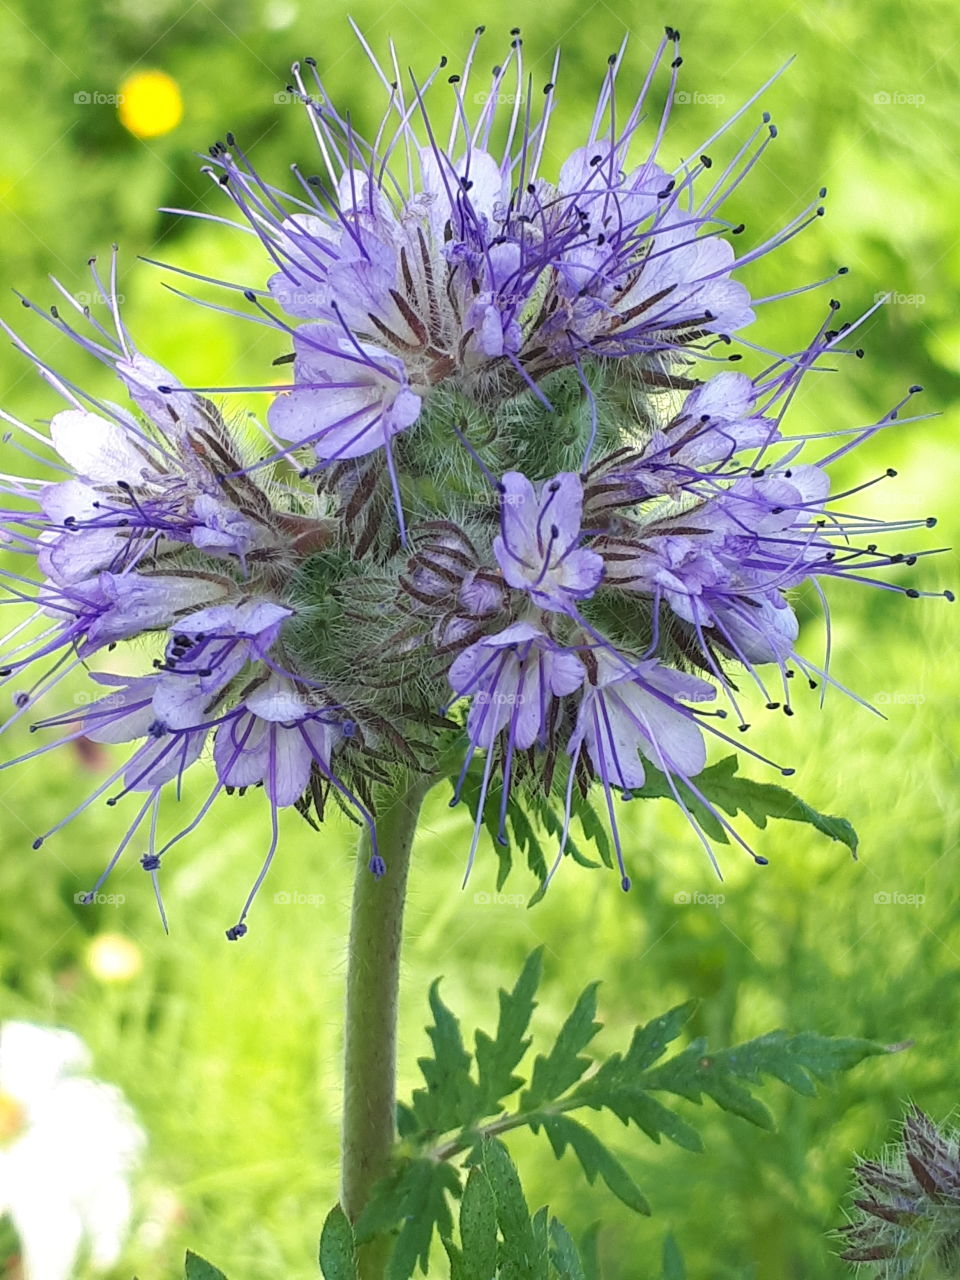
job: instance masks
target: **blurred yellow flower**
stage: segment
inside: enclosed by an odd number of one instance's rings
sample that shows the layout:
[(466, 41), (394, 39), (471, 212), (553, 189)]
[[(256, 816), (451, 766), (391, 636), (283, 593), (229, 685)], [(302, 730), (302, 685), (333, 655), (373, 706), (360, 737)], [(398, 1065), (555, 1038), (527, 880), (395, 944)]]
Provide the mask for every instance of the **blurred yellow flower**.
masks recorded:
[(119, 92), (118, 112), (121, 123), (134, 135), (141, 138), (155, 137), (171, 131), (180, 123), (183, 113), (182, 97), (176, 81), (165, 72), (153, 70), (134, 73), (122, 82)]
[(140, 948), (130, 939), (120, 934), (102, 933), (93, 938), (87, 948), (85, 960), (87, 968), (94, 977), (104, 983), (116, 983), (130, 981), (142, 972), (143, 958)]

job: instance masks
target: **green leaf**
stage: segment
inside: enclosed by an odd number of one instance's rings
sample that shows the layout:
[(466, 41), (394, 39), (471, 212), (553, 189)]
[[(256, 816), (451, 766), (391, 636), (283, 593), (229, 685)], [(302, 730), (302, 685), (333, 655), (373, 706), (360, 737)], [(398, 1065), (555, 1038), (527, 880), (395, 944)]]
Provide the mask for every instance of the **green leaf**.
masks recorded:
[(577, 1156), (589, 1183), (593, 1184), (599, 1174), (610, 1190), (629, 1207), (640, 1213), (649, 1215), (651, 1208), (639, 1188), (619, 1161), (599, 1139), (581, 1124), (567, 1115), (540, 1113), (536, 1120), (546, 1131), (556, 1155), (561, 1156), (569, 1145)]
[(536, 1108), (546, 1101), (554, 1101), (580, 1078), (591, 1064), (591, 1060), (578, 1054), (595, 1036), (602, 1025), (595, 1021), (597, 988), (599, 984), (595, 982), (585, 988), (562, 1028), (553, 1047), (548, 1055), (539, 1055), (535, 1061), (530, 1087), (523, 1094), (521, 1105), (524, 1110)]
[(534, 998), (541, 976), (543, 947), (530, 954), (512, 991), (499, 990), (499, 1019), (495, 1040), (479, 1029), (475, 1037), (475, 1053), (478, 1071), (480, 1114), (490, 1115), (497, 1111), (503, 1098), (515, 1092), (524, 1081), (512, 1072), (526, 1053), (531, 1040), (525, 1035), (536, 1003)]
[[(845, 845), (856, 856), (859, 841), (855, 830), (847, 820), (822, 814), (785, 788), (776, 784), (758, 782), (738, 776), (739, 759), (733, 754), (702, 771), (696, 778), (696, 787), (711, 803), (734, 818), (741, 812), (759, 828), (764, 829), (770, 817), (809, 824), (828, 837)], [(676, 781), (677, 785), (698, 822), (712, 839), (724, 843), (728, 842), (727, 834), (714, 816), (683, 783)], [(673, 798), (673, 792), (665, 776), (652, 766), (645, 763), (646, 781), (643, 787), (634, 791), (635, 798)]]
[(449, 1235), (453, 1223), (447, 1198), (448, 1193), (460, 1195), (460, 1180), (457, 1171), (448, 1164), (418, 1159), (412, 1165), (403, 1204), (403, 1223), (389, 1262), (386, 1280), (410, 1280), (418, 1262), (423, 1273), (427, 1274), (430, 1247), (435, 1226), (442, 1237)]
[(580, 1241), (580, 1254), (584, 1272), (585, 1280), (602, 1280), (599, 1255), (599, 1233), (601, 1226), (601, 1221), (596, 1221), (585, 1231)]
[(645, 1069), (662, 1056), (668, 1044), (676, 1039), (696, 1007), (696, 1002), (690, 1001), (635, 1030), (626, 1055), (615, 1054), (604, 1063), (597, 1072), (576, 1091), (573, 1097), (596, 1109), (605, 1108), (613, 1112), (624, 1124), (633, 1123), (657, 1144), (664, 1135), (677, 1145), (693, 1151), (702, 1151), (702, 1140), (692, 1127), (650, 1095), (642, 1079)]
[(662, 1275), (661, 1280), (687, 1280), (686, 1266), (679, 1248), (672, 1234), (668, 1234), (664, 1242), (662, 1260)]
[(401, 1224), (387, 1272), (387, 1280), (409, 1280), (418, 1264), (426, 1275), (434, 1227), (442, 1237), (450, 1237), (452, 1221), (447, 1194), (459, 1196), (461, 1188), (459, 1173), (449, 1164), (425, 1158), (403, 1160), (390, 1176), (380, 1181), (374, 1188), (371, 1198), (354, 1227), (354, 1237), (357, 1244), (364, 1244)]
[(550, 1259), (558, 1274), (559, 1280), (586, 1280), (584, 1269), (573, 1240), (566, 1228), (556, 1219), (552, 1219), (550, 1225), (550, 1234), (551, 1240)]
[(531, 1274), (531, 1280), (549, 1280), (549, 1212), (547, 1206), (542, 1206), (533, 1216), (531, 1220), (531, 1228), (534, 1240), (534, 1268)]
[(319, 1263), (324, 1280), (356, 1280), (356, 1267), (353, 1231), (348, 1219), (339, 1204), (331, 1209), (323, 1225), (319, 1246)]
[(462, 1280), (490, 1280), (495, 1273), (498, 1253), (497, 1230), (497, 1206), (495, 1196), (486, 1172), (481, 1167), (473, 1167), (468, 1178), (461, 1203), (459, 1221), (461, 1242), (463, 1251)]
[(472, 1059), (463, 1044), (458, 1020), (445, 1005), (439, 995), (439, 978), (430, 987), (429, 1000), (435, 1023), (427, 1030), (434, 1049), (434, 1057), (417, 1059), (428, 1089), (415, 1091), (412, 1100), (414, 1114), (423, 1131), (440, 1133), (469, 1123), (479, 1115), (477, 1087), (470, 1074)]
[(886, 1053), (884, 1046), (868, 1040), (825, 1037), (808, 1032), (791, 1035), (783, 1031), (775, 1031), (731, 1049), (708, 1053), (704, 1040), (697, 1040), (675, 1057), (647, 1072), (642, 1080), (643, 1088), (668, 1091), (699, 1103), (705, 1093), (719, 1106), (763, 1128), (773, 1129), (773, 1120), (767, 1108), (754, 1097), (741, 1081), (757, 1085), (765, 1075), (778, 1079), (799, 1093), (809, 1096), (815, 1093), (814, 1080), (852, 1067), (868, 1057)]
[(516, 1168), (503, 1144), (494, 1139), (484, 1139), (481, 1146), (481, 1166), (492, 1190), (496, 1206), (497, 1221), (502, 1238), (500, 1249), (498, 1280), (532, 1280), (542, 1272), (542, 1255), (538, 1249), (528, 1208)]
[(224, 1273), (200, 1256), (188, 1250), (185, 1259), (185, 1280), (226, 1280)]

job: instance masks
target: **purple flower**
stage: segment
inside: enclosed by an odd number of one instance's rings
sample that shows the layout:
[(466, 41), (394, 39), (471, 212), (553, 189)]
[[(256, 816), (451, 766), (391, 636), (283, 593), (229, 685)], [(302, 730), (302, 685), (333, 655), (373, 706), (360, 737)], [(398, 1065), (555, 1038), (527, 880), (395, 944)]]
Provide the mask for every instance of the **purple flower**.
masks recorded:
[(421, 398), (410, 389), (403, 363), (397, 357), (369, 345), (352, 342), (329, 325), (306, 325), (297, 332), (294, 341), (297, 357), (294, 368), (297, 387), (274, 400), (269, 416), (271, 426), (283, 439), (313, 446), (321, 463), (362, 456), (379, 448), (388, 448), (393, 436), (411, 426), (419, 417)]
[(494, 539), (493, 550), (505, 581), (515, 589), (525, 591), (538, 607), (551, 611), (565, 611), (575, 607), (574, 602), (593, 594), (603, 575), (603, 559), (595, 552), (581, 547), (582, 485), (579, 477), (571, 473), (562, 474), (542, 485), (539, 495), (530, 480), (520, 472), (508, 472), (499, 486), (501, 513), (501, 533)]
[[(609, 61), (589, 133), (551, 175), (545, 169), (548, 130), (556, 104), (553, 80), (544, 87), (541, 111), (501, 113), (508, 76), (526, 94), (522, 41), (516, 37), (484, 93), (471, 94), (479, 32), (465, 59), (464, 72), (447, 77), (448, 102), (437, 108), (438, 70), (408, 95), (396, 64), (385, 70), (360, 38), (388, 98), (384, 123), (374, 142), (363, 138), (334, 104), (311, 59), (293, 77), (319, 146), (322, 174), (306, 180), (294, 166), (299, 188), (290, 195), (264, 183), (232, 136), (213, 147), (210, 174), (224, 187), (275, 266), (265, 294), (292, 320), (310, 322), (296, 329), (248, 292), (263, 318), (294, 340), (294, 388), (275, 403), (270, 422), (281, 439), (313, 447), (320, 465), (389, 446), (391, 436), (422, 421), (434, 392), (447, 387), (481, 399), (505, 399), (541, 385), (551, 373), (587, 358), (630, 359), (649, 386), (673, 385), (678, 361), (754, 321), (750, 296), (731, 274), (806, 224), (806, 217), (738, 260), (727, 234), (741, 232), (723, 219), (720, 208), (775, 133), (768, 119), (714, 184), (703, 147), (669, 174), (658, 161), (670, 109), (649, 129), (647, 94), (680, 36), (668, 27), (636, 99), (616, 111), (624, 51)], [(630, 170), (627, 157), (646, 135), (648, 154)], [(670, 65), (667, 103), (674, 97), (679, 58)]]
[(475, 750), (485, 750), (485, 762), (473, 840), (467, 863), (467, 876), (475, 856), (495, 754), (494, 746), (501, 734), (506, 737), (498, 839), (506, 845), (505, 821), (515, 752), (548, 746), (555, 721), (553, 701), (574, 693), (585, 680), (585, 667), (575, 652), (565, 651), (544, 631), (526, 622), (519, 622), (468, 647), (452, 663), (447, 677), (456, 695), (471, 698), (466, 728), (469, 745), (454, 796), (454, 804), (459, 798)]
[[(496, 837), (506, 844), (511, 805), (563, 803), (561, 857), (575, 808), (594, 781), (604, 795), (624, 885), (628, 885), (613, 799), (645, 788), (670, 794), (692, 823), (704, 812), (743, 845), (730, 823), (698, 789), (707, 735), (732, 743), (701, 705), (721, 691), (741, 720), (755, 684), (769, 708), (793, 713), (792, 676), (830, 685), (829, 635), (822, 667), (802, 652), (792, 592), (840, 579), (920, 597), (886, 573), (924, 552), (879, 546), (931, 521), (859, 516), (848, 501), (862, 486), (831, 493), (830, 465), (898, 420), (916, 387), (876, 423), (824, 432), (783, 422), (803, 380), (840, 354), (859, 323), (829, 329), (837, 305), (808, 346), (778, 357), (757, 375), (717, 369), (758, 306), (733, 274), (818, 217), (819, 203), (738, 259), (723, 203), (776, 134), (765, 114), (745, 143), (727, 135), (753, 101), (671, 171), (661, 158), (678, 76), (677, 33), (669, 27), (637, 96), (624, 101), (623, 50), (607, 63), (591, 125), (558, 157), (550, 130), (556, 99), (552, 78), (534, 111), (518, 35), (482, 95), (474, 92), (475, 41), (461, 73), (407, 79), (369, 57), (388, 101), (374, 141), (364, 139), (328, 96), (312, 62), (294, 77), (320, 149), (320, 172), (287, 195), (260, 178), (230, 135), (212, 149), (211, 170), (264, 250), (263, 288), (240, 290), (293, 369), (289, 386), (185, 387), (137, 348), (118, 313), (113, 260), (104, 321), (58, 286), (66, 305), (41, 316), (115, 374), (126, 402), (101, 401), (57, 373), (18, 336), (13, 342), (66, 404), (45, 432), (10, 419), (30, 470), (49, 457), (44, 476), (4, 476), (2, 583), (19, 616), (4, 645), (0, 685), (14, 694), (10, 724), (86, 668), (99, 688), (93, 705), (48, 713), (30, 727), (127, 746), (128, 756), (90, 799), (116, 788), (140, 805), (107, 871), (146, 828), (144, 866), (156, 886), (165, 854), (199, 826), (221, 794), (255, 789), (271, 815), (267, 858), (230, 937), (238, 937), (278, 845), (280, 808), (319, 819), (331, 795), (372, 831), (377, 874), (375, 799), (400, 774), (436, 777), (457, 734), (465, 746), (454, 794), (477, 801), (470, 869), (489, 802), (499, 807)], [(157, 848), (158, 807), (211, 747), (210, 794), (182, 829)], [(241, 390), (274, 392), (258, 449), (207, 396)], [(146, 670), (134, 651), (111, 673), (111, 649), (141, 637), (155, 656)], [(650, 95), (662, 93), (666, 109), (650, 120)], [(726, 152), (712, 177), (714, 143)]]

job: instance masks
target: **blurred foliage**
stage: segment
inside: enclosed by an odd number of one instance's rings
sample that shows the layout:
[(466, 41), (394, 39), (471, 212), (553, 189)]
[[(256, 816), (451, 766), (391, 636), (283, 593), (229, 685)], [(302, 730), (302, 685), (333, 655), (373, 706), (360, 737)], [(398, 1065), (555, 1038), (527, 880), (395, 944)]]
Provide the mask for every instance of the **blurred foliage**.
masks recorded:
[[(665, 805), (634, 805), (622, 815), (632, 892), (628, 896), (610, 873), (566, 865), (544, 900), (529, 913), (510, 900), (533, 892), (533, 880), (517, 869), (497, 902), (495, 858), (488, 854), (459, 892), (470, 819), (437, 791), (429, 802), (410, 897), (406, 985), (415, 996), (441, 971), (450, 997), (469, 1019), (539, 943), (549, 976), (541, 1016), (556, 1029), (585, 977), (602, 977), (609, 1040), (673, 1002), (702, 997), (692, 1032), (729, 1045), (778, 1027), (915, 1044), (909, 1051), (869, 1063), (812, 1102), (772, 1087), (780, 1128), (768, 1134), (714, 1112), (703, 1115), (706, 1155), (636, 1143), (614, 1120), (602, 1133), (632, 1177), (652, 1190), (653, 1222), (640, 1221), (567, 1177), (535, 1137), (513, 1143), (531, 1208), (548, 1203), (577, 1239), (601, 1215), (599, 1247), (607, 1280), (636, 1280), (636, 1259), (657, 1259), (668, 1227), (682, 1248), (689, 1276), (723, 1280), (838, 1280), (847, 1273), (826, 1233), (840, 1219), (852, 1156), (889, 1138), (906, 1096), (938, 1115), (955, 1106), (960, 940), (955, 868), (960, 801), (954, 616), (945, 604), (850, 589), (832, 591), (835, 675), (882, 709), (886, 720), (831, 691), (821, 712), (812, 693), (790, 723), (768, 712), (754, 746), (797, 769), (797, 790), (821, 812), (848, 815), (861, 836), (859, 863), (823, 836), (794, 824), (772, 824), (754, 841), (768, 868), (724, 847), (720, 886), (684, 820)], [(267, 845), (265, 814), (235, 799), (178, 851), (165, 885), (172, 935), (161, 932), (148, 880), (131, 861), (108, 882), (123, 905), (83, 908), (73, 898), (94, 880), (118, 841), (120, 814), (97, 805), (35, 854), (30, 840), (101, 782), (102, 765), (66, 750), (0, 776), (0, 1013), (76, 1027), (92, 1045), (99, 1073), (125, 1088), (152, 1136), (133, 1238), (117, 1280), (166, 1278), (188, 1244), (215, 1258), (233, 1280), (312, 1278), (322, 1212), (335, 1196), (344, 936), (353, 828), (334, 818), (319, 836), (288, 814), (283, 847), (241, 946), (223, 941)], [(684, 29), (684, 87), (699, 98), (674, 109), (664, 159), (684, 156), (794, 53), (798, 58), (765, 96), (781, 134), (729, 207), (758, 244), (829, 186), (827, 216), (746, 275), (756, 294), (771, 294), (850, 266), (834, 289), (851, 319), (887, 289), (895, 295), (861, 330), (867, 358), (806, 387), (791, 411), (821, 431), (874, 420), (915, 381), (927, 386), (923, 406), (941, 417), (888, 430), (837, 469), (841, 484), (858, 484), (892, 465), (901, 473), (857, 498), (866, 511), (943, 517), (923, 546), (955, 544), (958, 533), (955, 381), (960, 365), (958, 202), (956, 12), (945, 0), (765, 4), (583, 6), (579, 0), (489, 0), (476, 15), (430, 0), (388, 6), (356, 0), (348, 8), (381, 53), (390, 33), (421, 70), (464, 49), (475, 21), (487, 22), (487, 61), (499, 61), (511, 25), (522, 24), (534, 80), (547, 80), (554, 44), (563, 45), (560, 99), (548, 164), (583, 133), (608, 52), (631, 30), (624, 90), (638, 85), (665, 18)], [(260, 283), (266, 271), (256, 245), (223, 227), (156, 212), (161, 205), (229, 214), (195, 155), (231, 128), (265, 170), (279, 178), (293, 159), (313, 168), (310, 134), (298, 109), (281, 100), (291, 60), (311, 53), (360, 128), (375, 126), (381, 99), (340, 3), (9, 0), (0, 10), (0, 257), (4, 282), (44, 304), (54, 299), (46, 274), (85, 290), (85, 259), (120, 243), (126, 316), (135, 338), (189, 384), (260, 380), (277, 352), (276, 335), (174, 298), (138, 253), (226, 279)], [(145, 140), (125, 131), (109, 98), (134, 71), (165, 70), (183, 93), (183, 123)], [(756, 341), (792, 349), (820, 324), (828, 294), (821, 290), (762, 308)], [(61, 369), (106, 392), (107, 376), (9, 299), (0, 313)], [(30, 421), (50, 416), (57, 402), (8, 346), (0, 354), (0, 403)], [(405, 1089), (427, 1044), (418, 998), (407, 1001), (401, 1037)], [(142, 952), (143, 966), (103, 965), (103, 934), (121, 934)], [(956, 561), (944, 556), (917, 565), (916, 585), (956, 585)], [(800, 601), (805, 652), (822, 653), (825, 632), (814, 599)], [(4, 755), (36, 745), (24, 730), (4, 741)], [(185, 807), (205, 795), (202, 776), (186, 790)]]

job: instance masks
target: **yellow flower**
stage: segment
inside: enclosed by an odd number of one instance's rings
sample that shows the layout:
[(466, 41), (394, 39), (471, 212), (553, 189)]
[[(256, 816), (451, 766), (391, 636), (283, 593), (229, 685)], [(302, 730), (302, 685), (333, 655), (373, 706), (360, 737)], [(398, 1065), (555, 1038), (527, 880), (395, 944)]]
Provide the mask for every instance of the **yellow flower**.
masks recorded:
[(91, 974), (101, 982), (110, 983), (127, 982), (138, 976), (142, 970), (143, 960), (140, 949), (134, 942), (120, 934), (102, 933), (93, 938), (87, 949), (85, 959), (86, 965)]
[(183, 113), (183, 105), (179, 87), (174, 79), (165, 72), (153, 70), (133, 73), (120, 85), (118, 112), (121, 123), (136, 137), (145, 138), (158, 136), (170, 131), (180, 123)]

